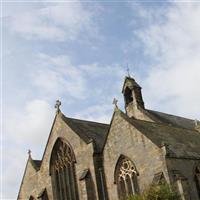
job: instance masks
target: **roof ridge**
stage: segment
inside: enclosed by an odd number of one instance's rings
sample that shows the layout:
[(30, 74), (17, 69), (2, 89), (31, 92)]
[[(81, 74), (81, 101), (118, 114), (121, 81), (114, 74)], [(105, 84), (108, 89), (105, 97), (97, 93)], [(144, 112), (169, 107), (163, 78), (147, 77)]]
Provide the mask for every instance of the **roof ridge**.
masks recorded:
[(166, 127), (172, 127), (173, 128), (186, 130), (190, 131), (194, 131), (198, 133), (199, 132), (195, 129), (191, 129), (178, 126), (176, 126), (172, 124), (170, 124), (170, 125), (165, 123), (159, 122), (157, 122), (153, 121), (153, 122), (140, 119), (131, 118), (127, 116), (126, 115), (123, 111), (120, 112), (127, 118), (131, 120), (133, 120), (137, 122), (138, 121), (145, 122), (146, 123), (160, 125)]
[(164, 112), (158, 111), (157, 110), (145, 109), (148, 111), (157, 112), (163, 114), (170, 115), (168, 116), (173, 116), (181, 118), (188, 120), (194, 121), (194, 119), (183, 117), (179, 115), (175, 115)]
[(68, 119), (75, 120), (79, 121), (92, 123), (104, 125), (108, 125), (109, 127), (109, 124), (107, 123), (105, 123), (93, 121), (80, 119), (69, 117), (67, 117), (63, 114), (64, 117)]
[(178, 126), (172, 125), (174, 124), (169, 124), (158, 122), (154, 122), (148, 121), (137, 119), (132, 119), (135, 120), (141, 121), (149, 123), (163, 126), (168, 127), (179, 129), (181, 129), (185, 130), (199, 132), (197, 130), (193, 129), (186, 128)]

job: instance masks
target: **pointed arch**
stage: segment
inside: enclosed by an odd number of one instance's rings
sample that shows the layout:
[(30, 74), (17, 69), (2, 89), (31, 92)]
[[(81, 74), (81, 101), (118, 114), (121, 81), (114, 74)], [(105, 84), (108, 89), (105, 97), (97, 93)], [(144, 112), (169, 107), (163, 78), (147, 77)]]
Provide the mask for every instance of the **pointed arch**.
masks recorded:
[(128, 195), (137, 194), (139, 193), (139, 189), (137, 177), (139, 174), (134, 163), (127, 157), (123, 155), (120, 155), (116, 164), (114, 175), (114, 183), (117, 184), (117, 188), (119, 199), (121, 199), (127, 197)]
[(50, 160), (50, 174), (52, 178), (52, 182), (54, 199), (59, 200), (78, 200), (78, 193), (76, 177), (75, 168), (76, 158), (75, 160), (75, 155), (71, 146), (68, 141), (62, 138), (58, 138), (53, 147)]
[(74, 152), (72, 147), (68, 141), (64, 138), (59, 137), (54, 144), (51, 152), (50, 159), (49, 173), (51, 176), (52, 168), (53, 165), (51, 164), (53, 163), (55, 158), (54, 158), (57, 151), (55, 150), (58, 150), (60, 148), (65, 148), (65, 146), (68, 150), (68, 160), (69, 158), (72, 162), (76, 163), (76, 160)]

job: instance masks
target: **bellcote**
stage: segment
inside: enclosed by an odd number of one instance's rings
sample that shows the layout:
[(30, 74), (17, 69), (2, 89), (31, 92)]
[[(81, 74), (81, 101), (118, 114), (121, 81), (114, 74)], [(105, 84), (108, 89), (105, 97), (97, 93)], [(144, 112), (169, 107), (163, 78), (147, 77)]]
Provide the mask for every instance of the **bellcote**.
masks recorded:
[(137, 112), (141, 107), (141, 109), (145, 109), (143, 100), (141, 90), (142, 88), (140, 86), (133, 78), (129, 77), (125, 77), (124, 86), (123, 84), (122, 92), (124, 97), (125, 107), (126, 112), (129, 117), (133, 117), (137, 118)]

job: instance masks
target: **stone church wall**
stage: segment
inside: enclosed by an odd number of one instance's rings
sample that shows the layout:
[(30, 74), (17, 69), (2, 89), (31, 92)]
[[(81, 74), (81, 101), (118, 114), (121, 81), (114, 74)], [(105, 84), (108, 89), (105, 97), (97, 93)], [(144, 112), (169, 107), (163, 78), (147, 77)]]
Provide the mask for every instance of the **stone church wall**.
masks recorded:
[(164, 155), (161, 148), (159, 148), (121, 117), (119, 111), (116, 111), (114, 116), (107, 140), (104, 150), (104, 169), (106, 173), (105, 175), (108, 192), (109, 200), (118, 200), (117, 187), (114, 181), (114, 175), (116, 164), (121, 154), (127, 157), (133, 161), (139, 173), (138, 180), (139, 188), (141, 192), (148, 187), (148, 185), (152, 183), (153, 178), (156, 173), (163, 172), (168, 181), (168, 175)]
[(21, 191), (18, 198), (20, 200), (28, 199), (30, 195), (31, 194), (36, 195), (37, 191), (36, 189), (35, 191), (35, 185), (37, 184), (38, 180), (38, 174), (36, 170), (34, 168), (30, 160), (30, 157), (27, 162), (27, 164), (25, 174), (21, 187)]
[(182, 184), (185, 185), (184, 191), (188, 193), (188, 198), (187, 196), (186, 200), (190, 199), (193, 200), (199, 200), (198, 194), (196, 186), (194, 179), (195, 173), (195, 168), (199, 162), (199, 160), (184, 159), (168, 158), (166, 160), (169, 173), (170, 180), (173, 186), (174, 185), (176, 184), (176, 180), (175, 180), (177, 176), (181, 176), (182, 181), (186, 183), (187, 184)]
[[(71, 145), (73, 150), (76, 157), (76, 162), (75, 166), (76, 170), (76, 177), (78, 186), (79, 194), (79, 200), (86, 200), (87, 196), (85, 180), (80, 181), (79, 178), (85, 169), (90, 169), (91, 177), (94, 184), (94, 188), (95, 196), (97, 196), (96, 191), (97, 191), (93, 160), (93, 143), (87, 144), (69, 128), (59, 115), (58, 115), (55, 122), (46, 147), (43, 159), (40, 170), (33, 176), (37, 176), (36, 181), (32, 183), (31, 177), (32, 176), (28, 174), (25, 179), (27, 179), (26, 184), (23, 184), (19, 195), (20, 199), (28, 199), (32, 194), (35, 198), (42, 190), (42, 189), (46, 188), (49, 200), (53, 200), (53, 195), (51, 183), (51, 177), (49, 173), (50, 161), (51, 153), (54, 145), (56, 141), (59, 137), (66, 139)], [(30, 189), (36, 187), (37, 184), (38, 188), (34, 191)], [(28, 191), (25, 195), (22, 191), (24, 190)], [(27, 190), (23, 187), (29, 188), (29, 190)], [(32, 187), (29, 185), (33, 185)]]

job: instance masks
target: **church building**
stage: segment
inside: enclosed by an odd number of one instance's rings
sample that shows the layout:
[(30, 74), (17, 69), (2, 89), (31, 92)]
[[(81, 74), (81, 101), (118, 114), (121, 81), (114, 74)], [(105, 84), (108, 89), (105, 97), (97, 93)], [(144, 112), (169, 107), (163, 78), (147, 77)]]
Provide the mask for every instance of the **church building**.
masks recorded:
[(158, 184), (164, 181), (174, 188), (179, 195), (181, 200), (200, 200), (200, 122), (198, 121), (147, 109), (144, 103), (140, 86), (132, 77), (125, 77), (124, 83), (122, 89), (122, 93), (124, 97), (125, 113), (118, 108), (116, 100), (114, 101), (115, 107), (110, 124), (106, 124), (90, 121), (71, 118), (63, 114), (59, 108), (61, 103), (58, 100), (56, 105), (57, 111), (43, 155), (42, 160), (36, 160), (32, 158), (30, 152), (28, 158), (17, 199), (22, 200), (116, 200), (124, 199), (131, 194), (140, 194), (152, 184)]

